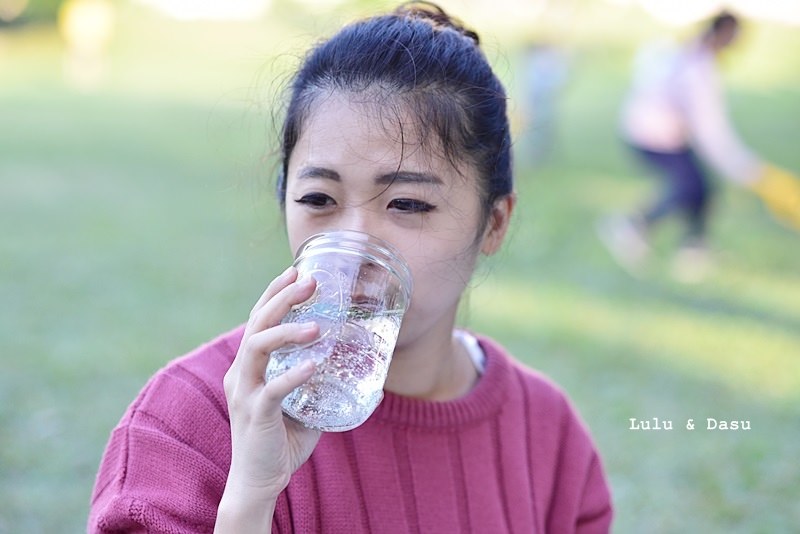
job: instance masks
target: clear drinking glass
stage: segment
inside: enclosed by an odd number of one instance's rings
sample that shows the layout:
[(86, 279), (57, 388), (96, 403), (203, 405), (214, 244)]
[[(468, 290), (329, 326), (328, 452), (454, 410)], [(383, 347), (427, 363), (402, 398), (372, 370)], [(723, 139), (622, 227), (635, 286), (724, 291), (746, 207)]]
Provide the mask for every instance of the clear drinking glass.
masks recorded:
[(309, 358), (315, 362), (316, 370), (310, 379), (287, 396), (282, 403), (283, 413), (308, 427), (324, 431), (346, 431), (359, 426), (370, 416), (383, 398), (383, 388), (403, 316), (409, 305), (412, 285), (410, 271), (406, 263), (393, 247), (375, 236), (355, 231), (333, 231), (312, 236), (301, 245), (294, 263), (300, 274), (315, 277), (317, 289), (310, 299), (294, 307), (281, 322), (316, 322), (320, 328), (320, 336), (310, 343), (302, 345), (287, 345), (271, 353), (266, 372), (267, 382)]

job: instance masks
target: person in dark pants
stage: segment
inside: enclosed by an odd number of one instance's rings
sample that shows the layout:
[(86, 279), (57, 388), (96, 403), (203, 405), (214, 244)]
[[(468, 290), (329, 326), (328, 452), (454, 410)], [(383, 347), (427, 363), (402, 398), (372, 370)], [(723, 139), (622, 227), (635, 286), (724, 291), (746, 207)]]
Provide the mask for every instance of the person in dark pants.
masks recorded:
[(707, 242), (707, 234), (712, 191), (704, 166), (708, 164), (718, 175), (757, 194), (776, 218), (800, 230), (800, 183), (793, 174), (764, 161), (741, 141), (728, 118), (717, 62), (718, 55), (736, 40), (740, 25), (736, 16), (723, 11), (710, 20), (696, 38), (680, 47), (651, 45), (641, 50), (635, 63), (633, 81), (622, 110), (621, 134), (624, 141), (644, 164), (662, 178), (665, 190), (655, 200), (627, 216), (606, 218), (598, 226), (598, 235), (617, 261), (631, 273), (640, 274), (649, 252), (648, 236), (667, 217), (680, 216), (685, 224), (685, 235), (673, 261), (673, 275), (681, 281), (696, 282), (708, 275), (713, 265)]
[(702, 246), (705, 237), (708, 217), (713, 191), (711, 184), (695, 153), (689, 148), (673, 153), (658, 152), (632, 146), (633, 151), (645, 165), (653, 169), (664, 181), (664, 193), (641, 215), (641, 224), (650, 228), (663, 218), (676, 214), (684, 219), (686, 226), (685, 245)]

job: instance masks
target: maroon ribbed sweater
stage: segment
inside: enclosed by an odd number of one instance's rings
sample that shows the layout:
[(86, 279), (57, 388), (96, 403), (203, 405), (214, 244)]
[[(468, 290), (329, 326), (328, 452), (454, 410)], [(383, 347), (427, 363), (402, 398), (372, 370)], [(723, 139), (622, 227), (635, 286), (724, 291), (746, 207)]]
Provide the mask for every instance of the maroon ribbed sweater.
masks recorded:
[[(564, 395), (549, 380), (513, 361), (500, 346), (485, 337), (478, 338), (486, 356), (486, 371), (469, 395), (451, 402), (421, 401), (388, 393), (367, 423), (350, 432), (324, 434), (309, 461), (297, 471), (278, 501), (272, 528), (275, 533), (526, 533), (607, 533), (611, 520), (611, 501), (601, 463), (586, 429)], [(93, 492), (88, 532), (211, 532), (230, 463), (230, 425), (221, 381), (238, 348), (244, 330), (240, 327), (166, 366), (151, 379), (114, 429), (103, 458)]]

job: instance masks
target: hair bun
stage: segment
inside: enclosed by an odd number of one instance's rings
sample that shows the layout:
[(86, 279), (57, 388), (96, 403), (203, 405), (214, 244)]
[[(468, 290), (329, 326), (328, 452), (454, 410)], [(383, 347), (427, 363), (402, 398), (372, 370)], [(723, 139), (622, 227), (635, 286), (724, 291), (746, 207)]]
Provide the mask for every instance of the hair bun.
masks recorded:
[(476, 32), (468, 28), (459, 20), (452, 17), (436, 4), (428, 1), (421, 0), (405, 2), (398, 6), (395, 10), (396, 15), (427, 20), (435, 27), (451, 29), (472, 40), (476, 45), (480, 44), (479, 36)]

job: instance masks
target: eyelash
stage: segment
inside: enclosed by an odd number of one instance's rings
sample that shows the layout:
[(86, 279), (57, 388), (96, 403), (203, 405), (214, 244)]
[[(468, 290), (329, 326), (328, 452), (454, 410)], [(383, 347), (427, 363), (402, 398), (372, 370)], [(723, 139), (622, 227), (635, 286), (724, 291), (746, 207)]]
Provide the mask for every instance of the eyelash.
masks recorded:
[(335, 202), (333, 200), (330, 196), (320, 193), (312, 193), (303, 196), (295, 201), (299, 204), (306, 205), (313, 209), (321, 209), (327, 207)]
[(427, 213), (432, 211), (437, 207), (433, 205), (423, 201), (412, 199), (393, 199), (387, 207), (396, 209), (403, 212), (418, 213)]
[[(427, 213), (436, 209), (436, 206), (420, 200), (400, 198), (402, 199), (394, 199), (390, 201), (387, 207), (401, 212), (412, 213)], [(300, 204), (305, 205), (313, 209), (323, 209), (335, 204), (335, 201), (328, 195), (321, 193), (310, 193), (294, 201)]]

